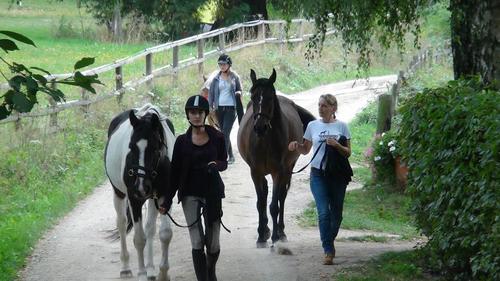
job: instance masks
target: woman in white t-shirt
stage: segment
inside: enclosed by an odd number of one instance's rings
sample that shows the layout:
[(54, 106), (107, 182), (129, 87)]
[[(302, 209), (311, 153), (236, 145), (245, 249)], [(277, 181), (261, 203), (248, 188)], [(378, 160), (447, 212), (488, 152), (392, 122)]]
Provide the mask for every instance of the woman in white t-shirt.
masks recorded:
[[(323, 264), (329, 265), (333, 264), (333, 260), (335, 253), (334, 241), (338, 233), (342, 219), (342, 212), (346, 188), (347, 184), (344, 181), (325, 176), (321, 168), (325, 166), (321, 164), (325, 149), (325, 145), (322, 145), (320, 150), (311, 162), (310, 187), (316, 203), (318, 215), (318, 221), (322, 245), (325, 255)], [(330, 94), (326, 94), (319, 97), (318, 109), (321, 119), (310, 122), (306, 129), (302, 143), (295, 141), (290, 142), (288, 147), (291, 152), (296, 150), (305, 155), (313, 148), (315, 150), (324, 142), (338, 150), (341, 155), (349, 157), (351, 153), (350, 140), (350, 133), (346, 123), (336, 119), (337, 103), (336, 97)], [(345, 136), (347, 140), (347, 146), (342, 146), (338, 141), (340, 136)]]

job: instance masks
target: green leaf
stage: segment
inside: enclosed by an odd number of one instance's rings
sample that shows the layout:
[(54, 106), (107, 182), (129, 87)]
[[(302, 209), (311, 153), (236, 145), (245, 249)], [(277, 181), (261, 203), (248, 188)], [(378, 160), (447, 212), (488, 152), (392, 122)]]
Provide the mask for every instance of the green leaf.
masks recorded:
[(51, 73), (44, 69), (37, 67), (31, 67), (31, 69), (33, 69), (43, 72), (48, 75), (51, 75)]
[(34, 79), (35, 79), (43, 85), (45, 85), (47, 83), (47, 79), (43, 76), (38, 74), (34, 74), (32, 75)]
[(12, 98), (13, 104), (14, 109), (15, 109), (20, 112), (30, 112), (34, 105), (34, 103), (27, 98), (23, 93), (15, 92), (17, 93), (14, 93)]
[(1, 33), (16, 40), (33, 46), (36, 47), (35, 43), (32, 40), (25, 36), (21, 34), (15, 32), (3, 30), (0, 30), (0, 34)]
[(0, 39), (0, 48), (2, 48), (7, 54), (10, 50), (11, 51), (19, 50), (19, 49), (15, 43), (14, 41), (7, 39)]
[(26, 82), (26, 78), (25, 77), (20, 75), (17, 75), (13, 77), (8, 81), (9, 86), (15, 90), (16, 91), (20, 91), (21, 85), (22, 84)]
[(93, 57), (85, 57), (83, 58), (77, 62), (76, 62), (74, 66), (74, 70), (80, 69), (92, 64), (95, 62), (95, 58)]
[(6, 105), (0, 105), (0, 120), (4, 119), (8, 117), (10, 115), (11, 111), (7, 109)]
[(26, 77), (26, 83), (27, 91), (29, 95), (36, 95), (39, 89), (38, 84), (32, 77)]

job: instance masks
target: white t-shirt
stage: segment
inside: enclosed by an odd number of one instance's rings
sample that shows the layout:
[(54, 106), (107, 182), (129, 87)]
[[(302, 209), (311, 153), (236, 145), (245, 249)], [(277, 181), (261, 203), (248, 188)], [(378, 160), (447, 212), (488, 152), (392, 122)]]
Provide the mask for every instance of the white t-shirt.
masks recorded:
[(219, 81), (219, 106), (234, 106), (234, 101), (233, 97), (231, 93), (231, 79), (223, 80), (225, 79), (220, 78)]
[[(350, 133), (346, 123), (338, 120), (332, 123), (324, 123), (321, 119), (317, 120), (311, 121), (308, 125), (304, 134), (304, 139), (311, 141), (313, 145), (312, 150), (314, 153), (318, 147), (319, 147), (320, 143), (331, 137), (338, 140), (340, 136), (344, 136), (350, 141)], [(324, 144), (311, 163), (311, 166), (315, 168), (320, 169), (321, 165), (321, 161), (325, 152), (325, 144)]]

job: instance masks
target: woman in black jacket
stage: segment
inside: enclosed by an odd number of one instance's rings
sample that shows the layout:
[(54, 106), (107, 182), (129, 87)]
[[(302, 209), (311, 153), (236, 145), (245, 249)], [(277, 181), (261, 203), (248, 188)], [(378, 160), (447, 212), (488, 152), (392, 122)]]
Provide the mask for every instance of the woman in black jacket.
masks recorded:
[[(159, 210), (163, 215), (169, 210), (176, 192), (183, 208), (187, 224), (190, 225), (189, 230), (192, 248), (192, 255), (195, 272), (198, 280), (217, 280), (215, 270), (216, 263), (220, 252), (220, 246), (219, 242), (221, 217), (220, 200), (223, 196), (223, 186), (210, 184), (213, 180), (212, 175), (227, 168), (227, 153), (223, 134), (214, 128), (204, 123), (209, 111), (208, 101), (202, 95), (195, 95), (188, 99), (185, 107), (186, 117), (191, 125), (185, 133), (177, 137), (174, 148), (171, 167), (172, 183), (163, 191), (165, 200)], [(200, 219), (204, 219), (205, 230)]]

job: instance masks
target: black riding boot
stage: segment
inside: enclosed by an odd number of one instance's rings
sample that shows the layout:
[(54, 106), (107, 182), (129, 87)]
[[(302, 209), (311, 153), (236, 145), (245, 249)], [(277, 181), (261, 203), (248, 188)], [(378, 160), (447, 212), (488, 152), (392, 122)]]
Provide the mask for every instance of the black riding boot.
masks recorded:
[(198, 281), (207, 281), (207, 267), (206, 258), (205, 254), (204, 249), (192, 249), (192, 253), (193, 263), (195, 271), (196, 276)]
[(215, 253), (207, 253), (207, 265), (208, 277), (208, 281), (217, 281), (216, 272), (216, 265), (220, 252), (220, 250)]

